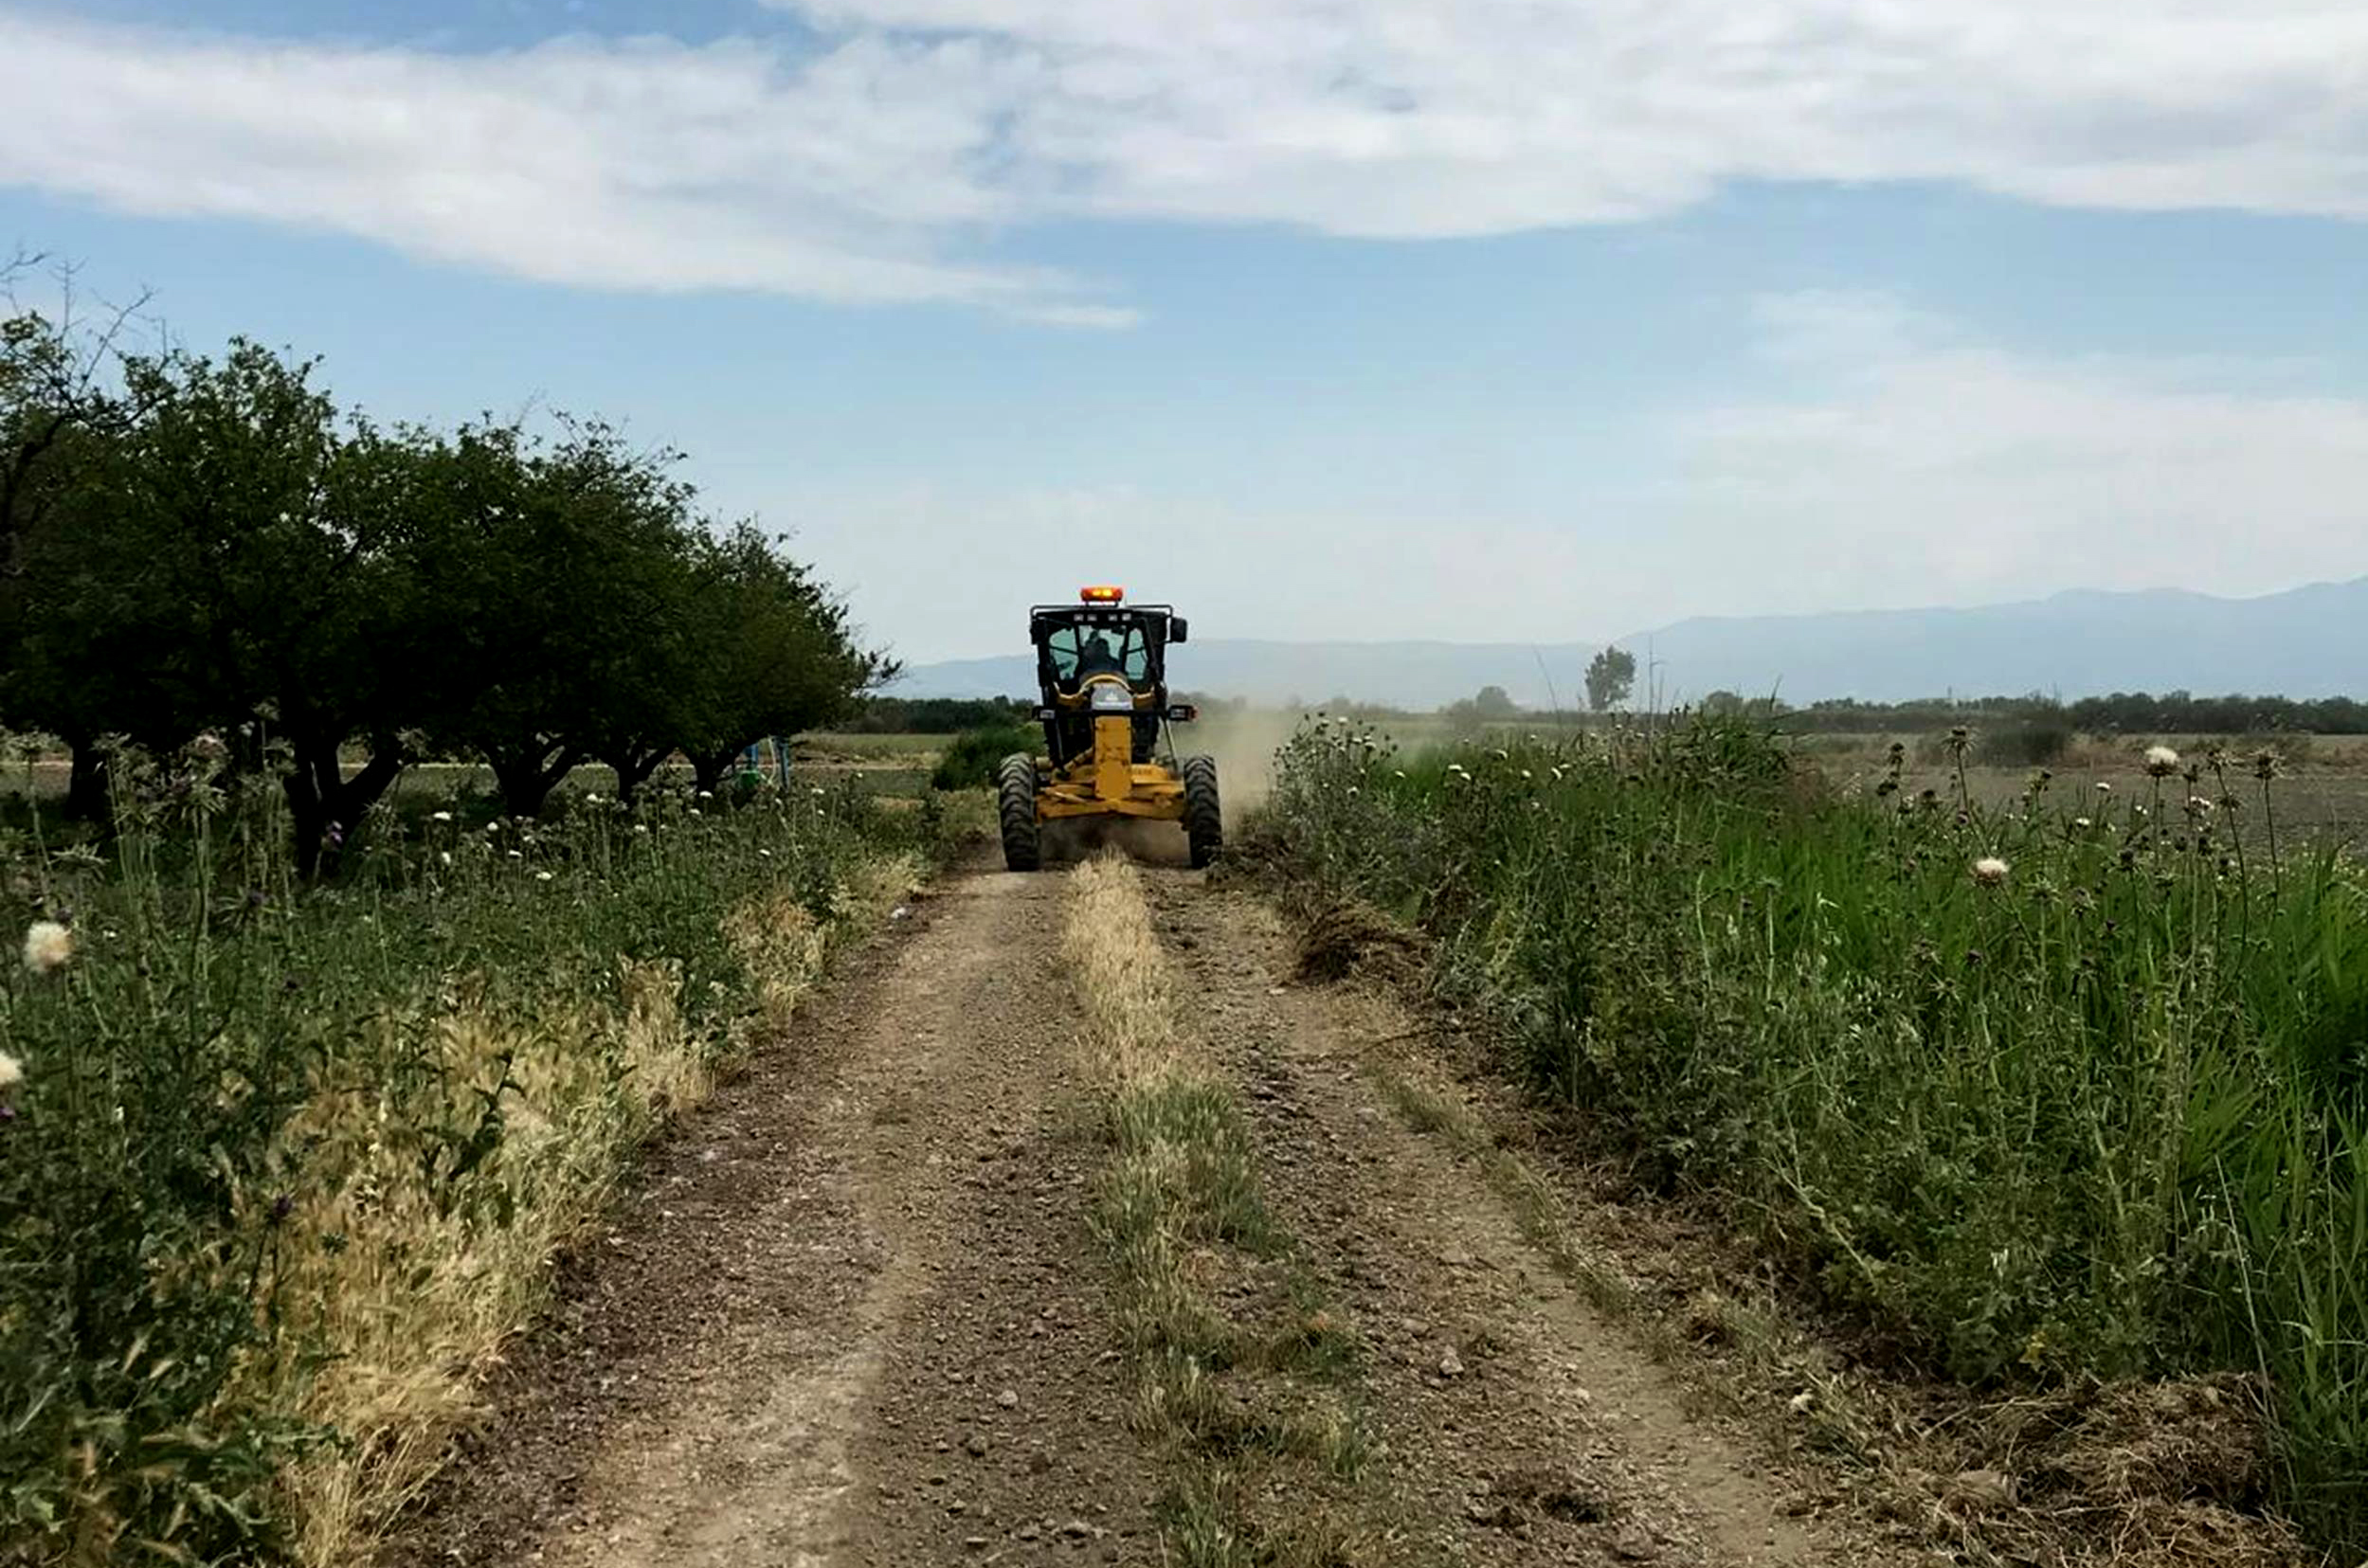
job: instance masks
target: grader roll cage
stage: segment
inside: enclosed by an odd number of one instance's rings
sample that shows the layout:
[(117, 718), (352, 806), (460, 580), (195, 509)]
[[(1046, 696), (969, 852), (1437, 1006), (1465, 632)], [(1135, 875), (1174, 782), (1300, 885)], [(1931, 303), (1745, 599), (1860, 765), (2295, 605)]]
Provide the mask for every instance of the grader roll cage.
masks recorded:
[(1187, 640), (1187, 622), (1167, 604), (1127, 605), (1123, 589), (1105, 586), (1081, 588), (1076, 604), (1034, 606), (1030, 613), (1030, 639), (1036, 654), (1039, 704), (1034, 713), (1044, 729), (1047, 757), (1020, 752), (1005, 759), (998, 771), (999, 819), (1006, 864), (1013, 871), (1035, 871), (1041, 863), (1041, 835), (1045, 823), (1102, 817), (1180, 822), (1185, 833), (1189, 862), (1195, 869), (1209, 865), (1222, 849), (1218, 771), (1214, 759), (1202, 754), (1176, 759), (1170, 727), (1198, 717), (1192, 706), (1168, 703), (1165, 663), (1166, 648)]

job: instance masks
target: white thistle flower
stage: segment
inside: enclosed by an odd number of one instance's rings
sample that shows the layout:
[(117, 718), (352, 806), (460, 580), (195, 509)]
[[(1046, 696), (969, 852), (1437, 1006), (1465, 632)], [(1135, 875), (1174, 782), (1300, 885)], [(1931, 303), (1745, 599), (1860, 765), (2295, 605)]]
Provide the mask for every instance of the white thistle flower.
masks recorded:
[(553, 880), (554, 874), (548, 869), (538, 870), (535, 875), (538, 882), (547, 883)]
[(453, 814), (448, 810), (439, 810), (430, 814), (430, 820), (440, 823), (450, 823), (453, 820)]
[(23, 1081), (24, 1073), (21, 1061), (4, 1052), (0, 1052), (0, 1091), (15, 1087)]
[(28, 927), (23, 946), (23, 960), (27, 968), (37, 974), (50, 973), (64, 965), (73, 957), (74, 940), (72, 931), (65, 925), (53, 921), (35, 921)]
[(2178, 769), (2180, 758), (2177, 750), (2165, 745), (2156, 745), (2148, 748), (2144, 754), (2145, 769), (2150, 776), (2159, 778), (2167, 776)]
[(2004, 883), (2009, 874), (2009, 865), (2004, 859), (1995, 856), (1986, 856), (1974, 861), (1971, 872), (1976, 882), (1984, 886), (1997, 886)]

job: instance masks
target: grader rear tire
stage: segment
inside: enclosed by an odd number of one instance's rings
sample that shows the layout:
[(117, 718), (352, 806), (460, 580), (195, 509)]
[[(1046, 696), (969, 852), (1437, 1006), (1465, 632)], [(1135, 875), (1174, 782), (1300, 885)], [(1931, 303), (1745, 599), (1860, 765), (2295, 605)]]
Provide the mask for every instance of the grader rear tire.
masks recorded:
[(1189, 865), (1195, 869), (1205, 868), (1220, 856), (1222, 846), (1222, 821), (1217, 766), (1214, 758), (1201, 754), (1184, 759), (1180, 767), (1184, 792), (1184, 818), (1189, 852)]
[(998, 800), (1001, 837), (1007, 869), (1016, 872), (1031, 872), (1039, 869), (1039, 826), (1037, 815), (1038, 773), (1036, 760), (1029, 754), (1013, 754), (1000, 764)]

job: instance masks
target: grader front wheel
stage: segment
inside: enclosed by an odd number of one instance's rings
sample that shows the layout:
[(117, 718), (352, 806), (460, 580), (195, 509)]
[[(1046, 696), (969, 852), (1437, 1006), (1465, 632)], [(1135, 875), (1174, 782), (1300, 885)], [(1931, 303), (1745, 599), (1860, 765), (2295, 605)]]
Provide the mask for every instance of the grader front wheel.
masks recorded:
[(1220, 854), (1222, 846), (1222, 822), (1217, 766), (1213, 757), (1202, 755), (1184, 758), (1180, 766), (1184, 794), (1184, 823), (1187, 835), (1190, 866), (1195, 869), (1206, 868)]
[(1037, 804), (1038, 778), (1036, 759), (1029, 754), (1013, 754), (1000, 765), (998, 802), (1001, 837), (1007, 868), (1015, 872), (1036, 871), (1040, 865)]

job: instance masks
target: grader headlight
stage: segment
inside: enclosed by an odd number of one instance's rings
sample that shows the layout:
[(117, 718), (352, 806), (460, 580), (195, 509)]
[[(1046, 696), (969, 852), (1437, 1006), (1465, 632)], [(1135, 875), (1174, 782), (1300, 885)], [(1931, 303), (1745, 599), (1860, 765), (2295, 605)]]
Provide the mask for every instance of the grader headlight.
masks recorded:
[(1130, 712), (1134, 706), (1132, 692), (1112, 680), (1094, 685), (1090, 693), (1089, 705), (1094, 712)]

